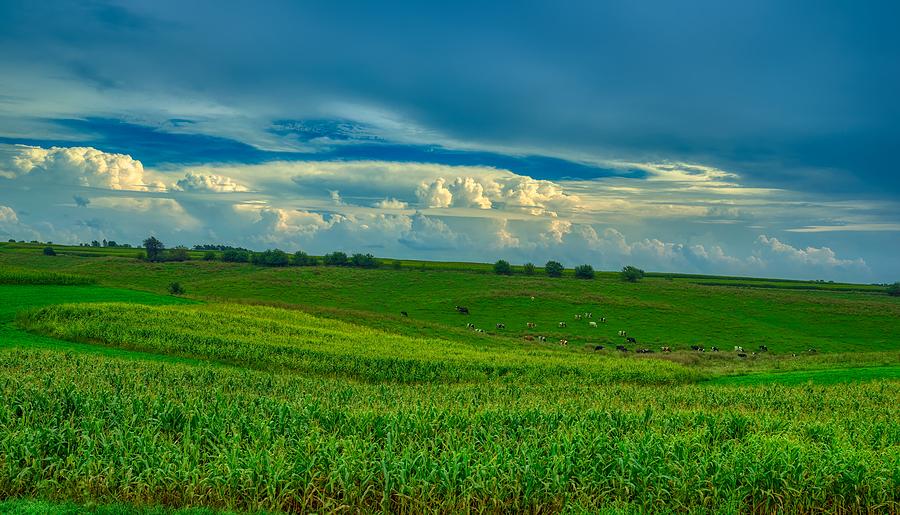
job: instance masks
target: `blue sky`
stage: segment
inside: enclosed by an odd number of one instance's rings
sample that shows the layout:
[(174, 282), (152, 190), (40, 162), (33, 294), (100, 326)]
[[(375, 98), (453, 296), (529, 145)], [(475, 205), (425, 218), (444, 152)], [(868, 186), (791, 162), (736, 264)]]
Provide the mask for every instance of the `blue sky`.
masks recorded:
[(634, 264), (654, 270), (883, 282), (900, 279), (900, 178), (893, 153), (900, 147), (900, 36), (895, 29), (900, 9), (892, 2), (655, 2), (332, 3), (328, 2), (2, 2), (0, 9), (0, 237), (72, 242), (103, 238), (135, 242), (151, 232), (170, 244), (212, 242), (285, 249), (367, 251), (386, 256), (443, 259), (586, 262), (605, 269)]

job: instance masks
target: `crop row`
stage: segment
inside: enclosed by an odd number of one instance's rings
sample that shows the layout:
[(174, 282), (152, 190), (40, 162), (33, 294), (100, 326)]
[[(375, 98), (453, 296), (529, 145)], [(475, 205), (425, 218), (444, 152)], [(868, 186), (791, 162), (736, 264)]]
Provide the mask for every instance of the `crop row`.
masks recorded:
[(662, 511), (710, 510), (807, 512), (820, 509), (890, 511), (900, 508), (900, 424), (895, 401), (900, 395), (900, 383), (882, 382), (826, 387), (745, 387), (601, 385), (517, 385), (500, 382), (448, 385), (377, 385), (219, 367), (140, 362), (51, 352), (7, 351), (0, 353), (0, 495), (237, 509), (305, 511), (339, 509), (431, 512), (488, 511), (548, 511), (574, 507), (593, 511), (607, 506)]

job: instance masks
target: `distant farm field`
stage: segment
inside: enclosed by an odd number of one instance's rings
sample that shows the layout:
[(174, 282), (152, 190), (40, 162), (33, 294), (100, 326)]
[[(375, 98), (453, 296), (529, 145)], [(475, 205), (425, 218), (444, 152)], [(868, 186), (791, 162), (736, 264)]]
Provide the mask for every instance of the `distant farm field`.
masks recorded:
[[(406, 262), (373, 270), (324, 267), (268, 268), (213, 260), (147, 264), (120, 250), (41, 254), (41, 247), (0, 245), (0, 510), (60, 511), (98, 506), (114, 511), (195, 508), (238, 511), (363, 512), (895, 512), (900, 508), (900, 300), (869, 286), (663, 275), (628, 284), (609, 272), (590, 280), (520, 275), (496, 276), (484, 265)], [(184, 286), (183, 297), (166, 293), (172, 281)]]

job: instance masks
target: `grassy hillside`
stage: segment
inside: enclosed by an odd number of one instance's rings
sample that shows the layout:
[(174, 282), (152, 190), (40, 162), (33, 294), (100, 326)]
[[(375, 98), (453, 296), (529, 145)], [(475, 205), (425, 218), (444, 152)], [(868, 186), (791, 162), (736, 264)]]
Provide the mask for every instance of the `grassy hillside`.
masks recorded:
[[(591, 281), (518, 276), (500, 277), (461, 263), (368, 270), (320, 267), (277, 269), (217, 262), (149, 263), (108, 255), (40, 255), (40, 248), (0, 248), (0, 273), (20, 279), (0, 287), (0, 508), (60, 511), (112, 506), (108, 511), (197, 507), (241, 511), (474, 512), (892, 512), (900, 509), (900, 300), (869, 291), (703, 285), (697, 277), (651, 277), (632, 285), (606, 273)], [(639, 339), (637, 346), (675, 345), (676, 353), (643, 355), (593, 347), (621, 343), (620, 328)], [(740, 358), (730, 347), (768, 345), (772, 351)], [(609, 321), (595, 328), (573, 316), (588, 311)], [(185, 286), (188, 299), (164, 294), (173, 280)], [(719, 345), (726, 351), (700, 353), (689, 350), (690, 344)], [(548, 335), (548, 343), (524, 340), (524, 335)], [(472, 315), (458, 315), (453, 306), (467, 305)], [(465, 328), (466, 322), (488, 330), (483, 334)]]

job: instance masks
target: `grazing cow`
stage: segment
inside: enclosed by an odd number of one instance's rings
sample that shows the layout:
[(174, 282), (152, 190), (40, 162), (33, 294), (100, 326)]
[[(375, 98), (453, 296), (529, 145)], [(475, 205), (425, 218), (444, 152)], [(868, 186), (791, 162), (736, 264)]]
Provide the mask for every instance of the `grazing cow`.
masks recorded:
[(585, 312), (584, 315), (585, 318), (592, 318), (592, 313), (590, 312)]
[(563, 346), (567, 346), (569, 342), (565, 339), (560, 339), (559, 342), (560, 345)]
[(544, 336), (538, 336), (538, 340), (541, 342), (546, 342), (546, 337)]
[(667, 353), (671, 352), (671, 347), (669, 346), (665, 346), (661, 347), (661, 352), (665, 352)]
[(741, 358), (746, 358), (748, 354), (741, 352), (736, 355)]
[(591, 321), (590, 323), (589, 321), (589, 326), (593, 328), (595, 328), (597, 327), (597, 323), (593, 321)]
[(626, 347), (623, 345), (617, 345), (616, 348), (619, 351), (623, 352), (627, 352), (628, 351)]
[(691, 349), (695, 351), (699, 351), (700, 349), (700, 347), (696, 345), (692, 345), (691, 348)]
[(474, 332), (480, 333), (484, 333), (485, 331), (484, 329), (478, 328), (474, 330), (476, 331)]
[(814, 348), (809, 348), (807, 352), (811, 354), (813, 354), (817, 353), (817, 350)]
[(650, 349), (645, 348), (641, 348), (634, 351), (637, 353), (646, 354), (653, 353), (654, 351)]
[(604, 350), (604, 346), (602, 345), (597, 345), (594, 347), (594, 351)]
[(501, 323), (497, 323), (496, 326), (497, 329), (505, 329), (505, 324)]
[(764, 345), (760, 345), (759, 347), (759, 351), (762, 352), (766, 352), (768, 351), (768, 347)]
[(559, 322), (558, 327), (561, 328), (566, 328), (567, 326), (565, 322)]
[(527, 335), (523, 338), (527, 341), (534, 341), (534, 337), (529, 335)]
[(605, 323), (607, 320), (607, 318), (605, 317), (601, 317), (600, 320), (600, 322)]
[(475, 329), (475, 324), (471, 323), (467, 323), (466, 326), (467, 329)]
[(578, 314), (577, 314), (574, 316), (575, 320), (580, 320), (582, 319), (582, 315)]
[(627, 332), (623, 330), (619, 330), (621, 331), (618, 331), (618, 336), (622, 336), (623, 337), (627, 336)]
[(456, 311), (461, 314), (465, 314), (467, 315), (469, 314), (469, 310), (467, 307), (461, 306), (455, 306)]
[(408, 313), (406, 311), (402, 311), (400, 312), (401, 316), (406, 317), (408, 317)]
[(533, 322), (527, 322), (526, 325), (529, 328), (535, 328), (536, 326), (537, 325)]
[(711, 348), (712, 352), (719, 352), (719, 348), (716, 346), (714, 346)]
[(734, 350), (737, 352), (744, 352), (744, 348), (741, 346), (734, 346)]
[(637, 343), (636, 340), (636, 338), (632, 337), (626, 337), (626, 341), (630, 343)]
[(535, 296), (531, 296), (530, 298), (532, 302), (533, 301), (535, 300)]

